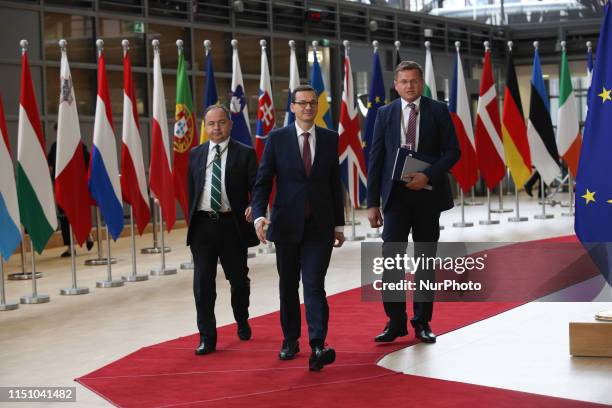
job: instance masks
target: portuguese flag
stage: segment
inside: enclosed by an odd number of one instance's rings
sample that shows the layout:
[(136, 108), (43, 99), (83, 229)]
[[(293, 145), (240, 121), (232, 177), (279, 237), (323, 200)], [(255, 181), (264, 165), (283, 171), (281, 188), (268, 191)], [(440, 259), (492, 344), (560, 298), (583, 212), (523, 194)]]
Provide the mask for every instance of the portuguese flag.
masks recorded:
[(187, 179), (189, 155), (190, 150), (198, 144), (196, 133), (195, 115), (193, 109), (193, 101), (188, 81), (188, 77), (186, 72), (183, 49), (179, 50), (179, 56), (177, 72), (176, 99), (175, 124), (174, 127), (174, 143), (173, 176), (175, 195), (183, 212), (186, 221), (188, 222), (189, 211), (188, 206), (188, 200)]

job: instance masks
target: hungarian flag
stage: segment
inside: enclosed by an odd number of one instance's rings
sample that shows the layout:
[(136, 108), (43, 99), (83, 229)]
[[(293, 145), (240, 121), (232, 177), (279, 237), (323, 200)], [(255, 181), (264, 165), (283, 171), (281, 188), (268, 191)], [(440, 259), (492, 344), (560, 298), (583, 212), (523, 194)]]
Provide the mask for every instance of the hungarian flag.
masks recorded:
[(468, 192), (478, 179), (478, 164), (476, 155), (474, 137), (469, 103), (459, 50), (457, 47), (457, 54), (454, 68), (449, 107), (451, 118), (455, 128), (461, 152), (460, 160), (452, 167), (451, 172), (461, 187), (464, 192)]
[(151, 144), (151, 154), (149, 174), (150, 176), (150, 188), (154, 197), (158, 199), (166, 226), (168, 233), (173, 228), (176, 218), (175, 196), (171, 166), (170, 139), (169, 137), (166, 108), (159, 52), (159, 48), (154, 46), (153, 98), (153, 114)]
[(55, 178), (55, 196), (58, 204), (63, 210), (71, 226), (77, 243), (82, 246), (87, 239), (91, 228), (91, 215), (89, 199), (89, 195), (77, 107), (73, 85), (66, 50), (62, 48), (61, 55), (60, 78), (60, 89), (57, 130)]
[(236, 41), (232, 43), (233, 47), (232, 65), (233, 69), (232, 75), (230, 109), (233, 125), (231, 131), (231, 137), (236, 140), (248, 146), (252, 146), (251, 133), (249, 124), (248, 111), (244, 85)]
[(20, 219), (14, 171), (11, 156), (9, 139), (6, 124), (2, 99), (0, 96), (0, 171), (3, 176), (0, 179), (0, 232), (0, 255), (7, 261), (22, 240), (20, 228)]
[(300, 84), (299, 71), (295, 51), (295, 46), (294, 42), (291, 46), (291, 40), (290, 43), (290, 72), (288, 94), (285, 119), (284, 120), (284, 127), (291, 123), (295, 122), (295, 117), (294, 113), (290, 109), (292, 94), (293, 90), (297, 88)]
[(315, 124), (320, 127), (332, 129), (333, 125), (331, 117), (331, 107), (328, 101), (328, 94), (324, 84), (323, 78), (316, 51), (313, 47), (313, 58), (314, 62), (312, 68), (310, 84), (316, 91), (318, 95), (318, 111), (315, 120)]
[(261, 52), (261, 70), (257, 116), (255, 148), (258, 160), (261, 160), (268, 134), (275, 126), (275, 113), (272, 94), (268, 64), (265, 47), (262, 47)]
[(139, 235), (141, 235), (149, 222), (151, 214), (149, 204), (142, 148), (142, 143), (139, 131), (139, 122), (129, 54), (126, 49), (123, 58), (124, 73), (123, 118), (122, 143), (121, 188), (124, 201), (131, 205)]
[(57, 218), (53, 194), (53, 189), (46, 157), (46, 148), (33, 88), (33, 84), (26, 50), (22, 54), (22, 65), (18, 127), (18, 159), (16, 184), (21, 221), (30, 236), (35, 250), (40, 254), (51, 236), (57, 227)]
[(530, 109), (527, 132), (532, 162), (546, 184), (551, 184), (560, 173), (559, 162), (559, 156), (556, 144), (554, 132), (550, 115), (550, 108), (548, 95), (544, 83), (540, 62), (538, 50), (536, 46), (534, 57), (531, 86)]
[(365, 159), (361, 143), (359, 118), (357, 108), (355, 104), (355, 99), (353, 79), (350, 59), (347, 52), (344, 61), (344, 79), (339, 124), (338, 128), (339, 138), (339, 158), (343, 182), (349, 193), (350, 200), (354, 208), (358, 208), (361, 202), (365, 197), (367, 184)]
[(478, 104), (476, 120), (475, 137), (476, 151), (478, 159), (479, 170), (489, 190), (493, 189), (505, 175), (505, 168), (503, 142), (501, 135), (501, 129), (499, 111), (496, 90), (490, 58), (491, 52), (488, 47), (486, 48)]
[(577, 173), (581, 146), (581, 137), (579, 123), (579, 119), (571, 79), (568, 63), (566, 50), (563, 46), (561, 64), (560, 81), (559, 102), (557, 136), (557, 141), (560, 154), (567, 165), (573, 177), (576, 177)]
[(433, 66), (432, 58), (430, 48), (430, 41), (425, 42), (426, 50), (425, 73), (425, 87), (423, 93), (423, 95), (435, 100), (437, 100), (437, 92), (435, 80), (435, 76)]
[[(210, 45), (207, 45), (206, 50), (206, 78), (204, 94), (203, 112), (205, 112), (208, 107), (219, 103), (215, 80), (214, 73), (212, 56), (210, 48)], [(202, 119), (200, 135), (200, 144), (202, 144), (208, 140), (207, 133), (206, 135), (204, 116)]]
[(520, 190), (531, 175), (531, 158), (524, 119), (518, 84), (512, 54), (511, 48), (508, 54), (506, 86), (504, 93), (504, 103), (502, 117), (502, 135), (507, 166), (510, 170), (515, 185)]
[(174, 130), (174, 148), (173, 171), (174, 192), (177, 200), (183, 212), (186, 221), (189, 222), (188, 194), (187, 179), (189, 156), (190, 150), (198, 144), (196, 127), (195, 114), (193, 111), (193, 101), (189, 85), (189, 81), (186, 70), (183, 51), (180, 48), (177, 72), (175, 121)]
[(100, 210), (112, 237), (116, 241), (123, 228), (123, 206), (121, 200), (121, 186), (119, 180), (119, 168), (117, 164), (117, 149), (115, 141), (115, 131), (113, 125), (113, 115), (108, 94), (108, 82), (106, 78), (106, 66), (104, 62), (104, 52), (100, 51), (98, 58), (98, 99), (96, 105), (96, 115), (94, 121), (94, 127), (93, 148), (91, 154), (91, 163), (89, 163), (89, 189)]

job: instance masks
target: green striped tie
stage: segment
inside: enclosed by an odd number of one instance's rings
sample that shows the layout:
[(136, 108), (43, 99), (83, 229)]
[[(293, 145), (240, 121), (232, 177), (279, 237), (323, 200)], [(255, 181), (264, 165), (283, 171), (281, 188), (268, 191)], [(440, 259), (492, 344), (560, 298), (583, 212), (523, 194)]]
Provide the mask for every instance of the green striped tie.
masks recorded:
[(211, 194), (211, 209), (217, 213), (221, 208), (221, 157), (220, 144), (215, 146), (216, 151), (216, 155), (213, 162), (212, 171)]

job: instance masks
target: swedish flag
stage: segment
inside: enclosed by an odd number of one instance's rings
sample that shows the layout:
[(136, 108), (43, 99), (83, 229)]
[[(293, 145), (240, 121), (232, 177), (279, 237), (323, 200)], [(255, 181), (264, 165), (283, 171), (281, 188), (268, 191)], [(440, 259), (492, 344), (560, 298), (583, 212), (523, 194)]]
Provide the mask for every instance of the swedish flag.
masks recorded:
[(576, 207), (575, 232), (590, 254), (608, 283), (612, 285), (612, 184), (609, 179), (612, 172), (612, 162), (610, 158), (612, 151), (612, 134), (610, 130), (612, 123), (612, 24), (610, 13), (610, 0), (605, 6), (605, 14), (598, 42), (596, 59), (589, 96), (589, 107), (586, 121), (576, 183)]
[(328, 94), (325, 88), (321, 71), (315, 49), (313, 49), (313, 59), (314, 61), (311, 76), (311, 85), (316, 91), (318, 95), (318, 111), (315, 120), (315, 125), (333, 130), (333, 125), (331, 117), (331, 110), (327, 98), (328, 98)]

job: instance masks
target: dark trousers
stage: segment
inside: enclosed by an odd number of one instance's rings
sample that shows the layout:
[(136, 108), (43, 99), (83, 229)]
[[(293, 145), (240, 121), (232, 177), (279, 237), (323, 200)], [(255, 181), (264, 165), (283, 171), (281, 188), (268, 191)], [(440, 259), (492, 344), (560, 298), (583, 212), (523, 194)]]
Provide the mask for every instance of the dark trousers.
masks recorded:
[[(428, 196), (431, 192), (417, 192), (409, 190), (401, 185), (395, 185), (392, 190), (387, 207), (384, 214), (383, 247), (383, 257), (394, 257), (398, 254), (402, 255), (406, 253), (408, 237), (410, 233), (415, 244), (415, 250), (413, 256), (435, 257), (439, 238), (439, 220), (440, 214), (435, 203), (431, 203)], [(391, 325), (400, 326), (405, 325), (407, 320), (405, 293), (395, 291), (391, 293), (383, 293), (383, 303), (385, 312), (389, 319)], [(433, 310), (433, 293), (429, 291), (416, 290), (414, 294), (412, 325), (431, 322)], [(418, 287), (420, 281), (434, 281), (436, 271), (424, 268), (418, 268), (413, 279)], [(383, 282), (397, 282), (404, 278), (404, 269), (400, 270), (385, 270), (383, 274)]]
[(194, 275), (193, 286), (197, 315), (198, 330), (203, 341), (216, 342), (216, 320), (214, 312), (216, 296), (216, 285), (217, 261), (220, 260), (226, 279), (231, 283), (231, 304), (235, 320), (239, 322), (246, 321), (249, 316), (248, 312), (250, 291), (250, 281), (248, 277), (247, 256), (247, 247), (241, 244), (235, 223), (232, 216), (223, 216), (216, 220), (208, 217), (205, 213), (197, 211), (192, 221), (194, 234), (191, 245), (194, 263)]
[(329, 308), (326, 297), (324, 282), (333, 247), (333, 242), (321, 240), (320, 235), (314, 227), (313, 219), (306, 219), (303, 240), (298, 243), (275, 243), (277, 266), (279, 277), (280, 307), (280, 319), (285, 341), (297, 341), (301, 334), (301, 323), (299, 289), (300, 272), (304, 288), (304, 299), (310, 345), (323, 345), (328, 332)]

